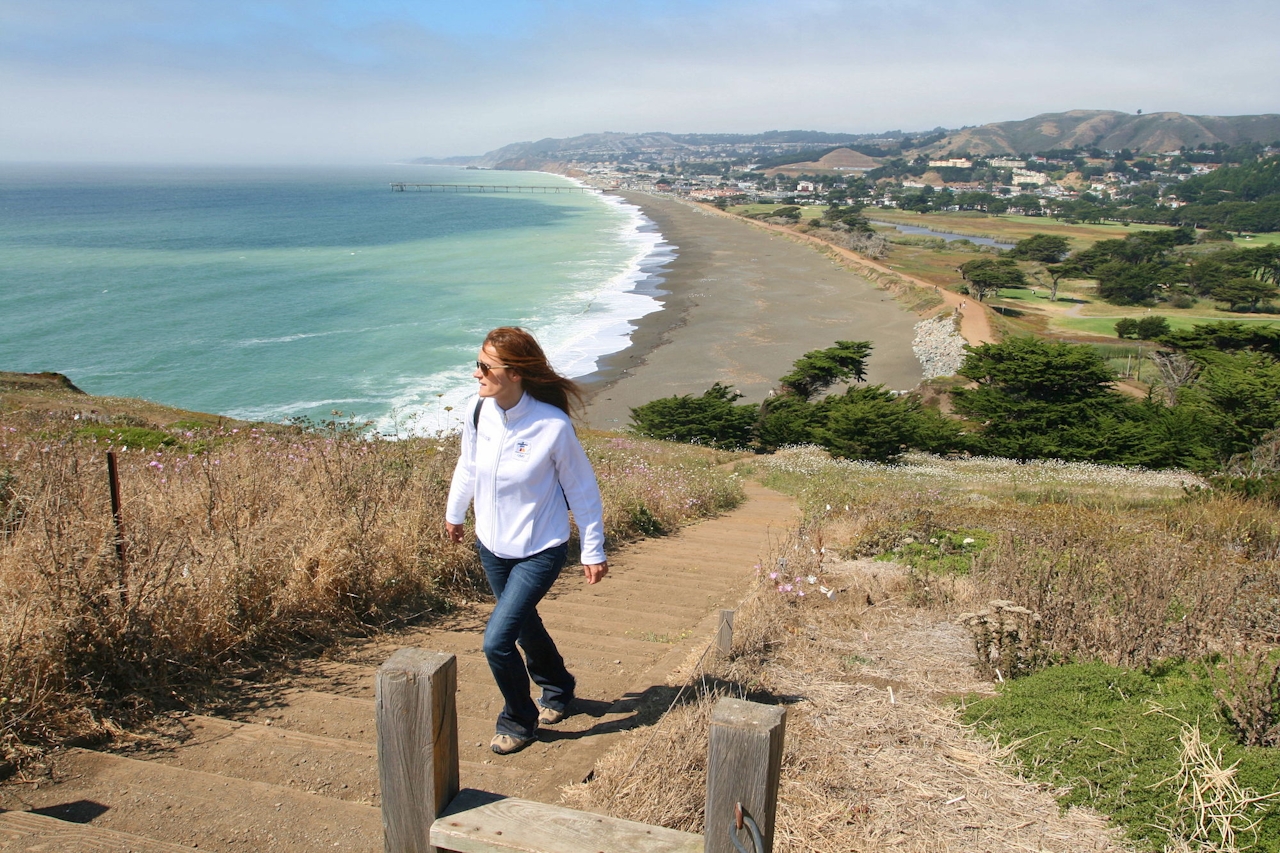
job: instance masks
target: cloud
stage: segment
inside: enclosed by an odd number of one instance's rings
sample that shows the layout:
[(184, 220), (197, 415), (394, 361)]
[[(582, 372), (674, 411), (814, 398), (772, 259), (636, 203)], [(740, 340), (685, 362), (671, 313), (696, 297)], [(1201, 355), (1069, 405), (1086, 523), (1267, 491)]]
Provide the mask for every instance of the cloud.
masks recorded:
[(1033, 4), (1000, 0), (700, 0), (599, 3), (580, 0), (499, 0), (466, 4), (428, 0), (301, 0), (196, 2), (192, 0), (0, 0), (1, 159), (323, 162), (384, 161), (426, 154), (478, 153), (513, 141), (604, 130), (755, 131), (786, 127), (858, 132), (974, 124), (1075, 107), (1230, 114), (1280, 111), (1280, 60), (1266, 39), (1241, 37), (1241, 20), (1262, 33), (1280, 23), (1280, 10), (1261, 0), (1223, 0), (1209, 14), (1201, 4), (1178, 0), (1163, 3), (1047, 0)]

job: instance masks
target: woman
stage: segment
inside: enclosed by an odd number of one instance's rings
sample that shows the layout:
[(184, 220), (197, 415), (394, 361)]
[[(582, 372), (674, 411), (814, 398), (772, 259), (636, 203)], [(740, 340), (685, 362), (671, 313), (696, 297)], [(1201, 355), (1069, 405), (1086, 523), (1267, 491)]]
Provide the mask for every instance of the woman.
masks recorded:
[[(555, 372), (535, 338), (524, 329), (503, 326), (488, 333), (478, 357), (474, 377), (479, 381), (478, 400), (466, 410), (459, 461), (453, 476), (445, 514), (448, 538), (461, 543), (466, 509), (474, 500), (477, 550), (497, 602), (486, 627), (483, 650), (505, 701), (490, 748), (501, 756), (520, 750), (535, 738), (538, 724), (555, 724), (566, 717), (576, 684), (535, 609), (566, 563), (572, 511), (580, 532), (582, 562), (588, 583), (595, 584), (609, 572), (603, 548), (602, 503), (594, 472), (578, 441), (569, 415), (570, 401), (581, 404), (583, 398), (577, 384)], [(530, 697), (529, 678), (542, 690), (537, 706)]]

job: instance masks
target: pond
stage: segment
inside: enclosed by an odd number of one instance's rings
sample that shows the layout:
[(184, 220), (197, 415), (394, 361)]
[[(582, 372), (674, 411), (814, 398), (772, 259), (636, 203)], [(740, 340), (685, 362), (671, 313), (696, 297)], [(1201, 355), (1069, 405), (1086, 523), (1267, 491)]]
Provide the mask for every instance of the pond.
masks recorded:
[(894, 228), (903, 234), (939, 237), (948, 241), (963, 239), (968, 240), (975, 244), (993, 246), (1004, 249), (1013, 247), (1013, 242), (1000, 241), (987, 237), (980, 237), (933, 230), (925, 227), (872, 220), (872, 224)]

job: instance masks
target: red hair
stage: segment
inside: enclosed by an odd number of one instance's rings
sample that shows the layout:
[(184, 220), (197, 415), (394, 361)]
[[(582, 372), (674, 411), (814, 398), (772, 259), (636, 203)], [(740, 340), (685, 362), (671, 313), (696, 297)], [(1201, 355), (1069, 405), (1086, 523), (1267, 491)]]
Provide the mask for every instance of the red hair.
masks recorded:
[(499, 327), (490, 331), (484, 341), (484, 345), (494, 349), (503, 364), (510, 368), (522, 381), (524, 389), (534, 398), (557, 407), (567, 414), (572, 416), (571, 405), (581, 410), (584, 405), (584, 395), (579, 385), (570, 379), (557, 373), (550, 364), (542, 348), (531, 333), (520, 327)]

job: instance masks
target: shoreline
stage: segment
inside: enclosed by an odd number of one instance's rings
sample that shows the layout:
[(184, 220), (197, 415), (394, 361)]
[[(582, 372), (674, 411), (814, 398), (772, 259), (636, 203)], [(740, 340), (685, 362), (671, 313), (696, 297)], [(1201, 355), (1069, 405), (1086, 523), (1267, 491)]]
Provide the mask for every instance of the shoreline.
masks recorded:
[(673, 259), (655, 272), (663, 277), (661, 292), (651, 294), (663, 307), (634, 321), (629, 346), (599, 359), (595, 371), (579, 379), (587, 393), (586, 420), (593, 429), (620, 429), (629, 422), (630, 408), (663, 397), (702, 393), (718, 381), (742, 392), (744, 402), (761, 402), (802, 353), (831, 346), (838, 340), (871, 340), (875, 348), (868, 363), (867, 384), (883, 384), (893, 390), (910, 390), (923, 379), (923, 369), (912, 348), (915, 323), (922, 319), (862, 277), (811, 248), (737, 220), (672, 199), (631, 191), (611, 193), (641, 210), (676, 253)]

